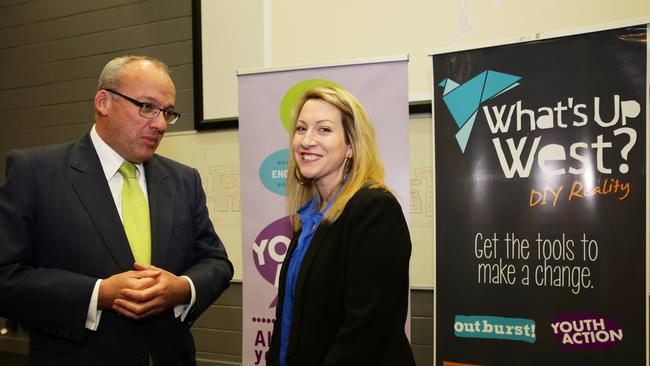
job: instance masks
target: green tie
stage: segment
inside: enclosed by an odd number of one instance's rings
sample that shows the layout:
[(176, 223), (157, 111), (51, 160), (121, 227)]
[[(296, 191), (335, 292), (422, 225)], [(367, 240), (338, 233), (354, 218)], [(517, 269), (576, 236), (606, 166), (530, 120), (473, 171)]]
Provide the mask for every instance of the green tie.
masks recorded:
[(122, 222), (136, 262), (142, 264), (150, 264), (151, 248), (150, 219), (148, 205), (143, 193), (138, 184), (135, 165), (125, 160), (118, 170), (124, 179), (122, 187)]

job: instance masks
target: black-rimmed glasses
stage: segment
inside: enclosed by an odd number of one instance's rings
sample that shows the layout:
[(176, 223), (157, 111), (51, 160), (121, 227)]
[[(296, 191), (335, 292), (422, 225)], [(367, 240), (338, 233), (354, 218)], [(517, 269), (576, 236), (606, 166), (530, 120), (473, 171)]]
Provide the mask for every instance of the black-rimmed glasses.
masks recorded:
[(156, 118), (162, 111), (165, 120), (169, 125), (173, 124), (180, 118), (181, 114), (171, 109), (165, 108), (161, 108), (153, 104), (145, 102), (141, 102), (137, 100), (122, 94), (114, 90), (110, 89), (103, 89), (111, 93), (119, 96), (125, 99), (138, 107), (139, 107), (139, 113), (142, 117), (150, 119)]

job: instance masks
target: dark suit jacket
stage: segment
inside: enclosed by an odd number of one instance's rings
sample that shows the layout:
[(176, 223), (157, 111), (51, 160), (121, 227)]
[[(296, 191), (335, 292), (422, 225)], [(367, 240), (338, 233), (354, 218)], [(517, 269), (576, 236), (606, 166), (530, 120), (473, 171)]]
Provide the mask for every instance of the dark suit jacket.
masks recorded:
[[(408, 228), (400, 206), (392, 194), (380, 189), (363, 188), (351, 198), (338, 220), (330, 224), (321, 222), (304, 257), (297, 280), (287, 355), (287, 366), (333, 365), (342, 366), (378, 365), (403, 366), (414, 365), (413, 355), (404, 328), (407, 312), (409, 285), (408, 276), (411, 245)], [(270, 348), (267, 354), (267, 365), (278, 365), (280, 333), (287, 265), (282, 265), (275, 325)], [(296, 239), (290, 245), (285, 262), (291, 257), (297, 244)]]
[(214, 230), (207, 211), (205, 196), (196, 170), (157, 155), (144, 164), (151, 218), (152, 244), (152, 264), (175, 274), (190, 276), (196, 288), (196, 302), (184, 322), (174, 317), (171, 310), (157, 317), (139, 321), (124, 318), (109, 310), (104, 309), (97, 332), (85, 329), (88, 306), (96, 280), (133, 269), (134, 258), (90, 136), (86, 135), (79, 142), (10, 152), (7, 161), (7, 179), (0, 192), (0, 316), (21, 320), (30, 326), (30, 364), (38, 365), (146, 365), (149, 352), (157, 365), (194, 365), (195, 349), (189, 326), (229, 285), (233, 270), (223, 245)]

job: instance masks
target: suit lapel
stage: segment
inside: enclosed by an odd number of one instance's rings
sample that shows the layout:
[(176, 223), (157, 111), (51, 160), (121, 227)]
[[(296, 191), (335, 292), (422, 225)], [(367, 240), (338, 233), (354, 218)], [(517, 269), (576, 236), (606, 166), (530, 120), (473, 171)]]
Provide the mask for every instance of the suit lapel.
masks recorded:
[(79, 198), (95, 225), (105, 245), (111, 254), (114, 260), (123, 271), (132, 270), (134, 259), (106, 179), (101, 167), (97, 154), (88, 135), (86, 135), (73, 146), (70, 157), (71, 182)]
[(169, 173), (165, 166), (162, 165), (156, 156), (155, 156), (144, 164), (146, 177), (151, 223), (152, 264), (159, 267), (164, 266), (171, 232), (173, 202), (173, 188), (169, 178)]

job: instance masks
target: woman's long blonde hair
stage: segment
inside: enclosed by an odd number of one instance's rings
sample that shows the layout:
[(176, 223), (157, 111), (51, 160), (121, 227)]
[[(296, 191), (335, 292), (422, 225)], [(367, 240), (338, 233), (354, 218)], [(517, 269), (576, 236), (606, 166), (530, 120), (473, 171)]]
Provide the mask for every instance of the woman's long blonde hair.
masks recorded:
[[(297, 105), (293, 123), (294, 130), (300, 112), (307, 100), (316, 99), (324, 101), (338, 108), (341, 112), (346, 143), (352, 147), (352, 157), (345, 162), (346, 166), (344, 171), (345, 183), (328, 211), (322, 219), (326, 222), (333, 222), (337, 220), (347, 203), (356, 192), (365, 185), (374, 188), (388, 189), (384, 182), (385, 171), (379, 153), (374, 130), (372, 123), (367, 113), (356, 97), (342, 88), (329, 86), (311, 89), (306, 92)], [(297, 210), (306, 204), (317, 192), (316, 185), (313, 181), (304, 179), (301, 175), (294, 155), (293, 144), (294, 133), (291, 137), (286, 192), (288, 209), (296, 230), (300, 228), (300, 222)]]

